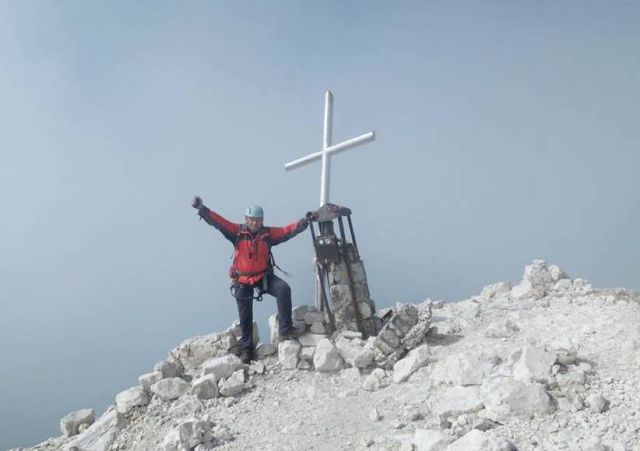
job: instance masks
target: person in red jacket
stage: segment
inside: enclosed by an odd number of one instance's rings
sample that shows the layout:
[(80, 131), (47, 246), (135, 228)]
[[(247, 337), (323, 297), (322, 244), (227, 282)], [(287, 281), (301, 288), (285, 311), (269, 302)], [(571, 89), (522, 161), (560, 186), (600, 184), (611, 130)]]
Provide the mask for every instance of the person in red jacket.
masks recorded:
[(264, 292), (277, 298), (280, 337), (286, 340), (299, 336), (301, 332), (293, 327), (292, 318), (291, 290), (288, 284), (274, 274), (274, 263), (270, 248), (284, 242), (305, 230), (308, 226), (307, 220), (303, 218), (283, 227), (267, 227), (263, 225), (264, 214), (261, 206), (251, 206), (245, 211), (245, 224), (233, 223), (205, 206), (200, 197), (195, 196), (191, 205), (198, 210), (198, 215), (210, 225), (219, 230), (236, 248), (230, 274), (232, 281), (232, 292), (236, 300), (242, 333), (241, 345), (243, 349), (240, 358), (246, 363), (254, 359), (253, 326), (253, 308), (254, 290), (258, 290), (260, 297)]

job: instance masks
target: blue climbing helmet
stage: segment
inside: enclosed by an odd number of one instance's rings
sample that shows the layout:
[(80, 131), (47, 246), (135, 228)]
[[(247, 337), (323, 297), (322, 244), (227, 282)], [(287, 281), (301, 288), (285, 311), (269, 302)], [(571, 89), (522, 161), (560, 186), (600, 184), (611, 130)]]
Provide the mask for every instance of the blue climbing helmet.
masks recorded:
[(262, 207), (257, 205), (253, 205), (246, 208), (245, 215), (246, 217), (259, 218), (264, 218), (264, 215)]

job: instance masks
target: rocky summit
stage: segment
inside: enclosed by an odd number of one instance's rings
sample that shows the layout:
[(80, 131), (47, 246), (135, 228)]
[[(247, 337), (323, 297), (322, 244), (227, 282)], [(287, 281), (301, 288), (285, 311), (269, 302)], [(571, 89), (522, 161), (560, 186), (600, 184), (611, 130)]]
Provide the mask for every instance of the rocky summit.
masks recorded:
[(594, 289), (585, 279), (572, 278), (558, 267), (537, 259), (525, 268), (523, 279), (517, 283), (501, 282), (486, 286), (479, 295), (459, 302), (433, 301), (402, 303), (377, 313), (383, 326), (377, 336), (366, 339), (354, 331), (327, 333), (320, 313), (311, 306), (298, 306), (293, 313), (297, 324), (308, 332), (296, 340), (277, 342), (277, 318), (270, 318), (271, 342), (257, 345), (256, 360), (245, 366), (236, 355), (240, 333), (237, 323), (225, 331), (187, 339), (139, 379), (139, 384), (114, 395), (114, 404), (98, 417), (91, 408), (70, 413), (60, 420), (61, 435), (28, 449), (77, 451), (254, 449), (267, 450), (335, 449), (484, 451), (531, 450), (640, 451), (640, 295), (627, 289)]

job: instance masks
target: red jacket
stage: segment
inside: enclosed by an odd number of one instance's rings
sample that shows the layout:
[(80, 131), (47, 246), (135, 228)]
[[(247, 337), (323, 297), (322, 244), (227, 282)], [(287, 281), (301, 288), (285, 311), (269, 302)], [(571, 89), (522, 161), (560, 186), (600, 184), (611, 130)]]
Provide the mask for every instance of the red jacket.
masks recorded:
[(230, 276), (242, 284), (253, 284), (259, 281), (269, 272), (273, 271), (271, 257), (271, 247), (286, 241), (305, 230), (309, 224), (304, 220), (300, 220), (283, 227), (263, 227), (253, 234), (245, 225), (231, 222), (220, 215), (202, 205), (198, 213), (206, 222), (219, 230), (235, 247), (235, 253), (233, 263), (230, 269)]

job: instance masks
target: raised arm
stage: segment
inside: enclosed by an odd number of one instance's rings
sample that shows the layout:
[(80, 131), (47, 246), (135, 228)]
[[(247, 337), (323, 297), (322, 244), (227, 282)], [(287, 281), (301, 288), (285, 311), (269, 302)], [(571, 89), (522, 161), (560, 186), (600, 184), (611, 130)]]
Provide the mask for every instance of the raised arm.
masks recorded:
[(309, 224), (307, 220), (304, 218), (283, 227), (269, 227), (269, 229), (271, 240), (271, 244), (274, 246), (284, 242), (295, 236), (303, 231), (307, 228)]
[(201, 198), (197, 196), (195, 196), (192, 202), (192, 207), (198, 209), (198, 215), (210, 225), (219, 230), (227, 239), (233, 243), (235, 243), (238, 234), (240, 230), (240, 224), (233, 223), (210, 209), (204, 205)]

